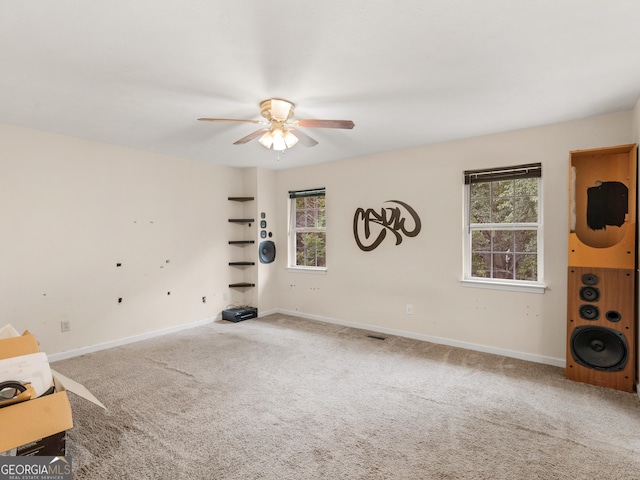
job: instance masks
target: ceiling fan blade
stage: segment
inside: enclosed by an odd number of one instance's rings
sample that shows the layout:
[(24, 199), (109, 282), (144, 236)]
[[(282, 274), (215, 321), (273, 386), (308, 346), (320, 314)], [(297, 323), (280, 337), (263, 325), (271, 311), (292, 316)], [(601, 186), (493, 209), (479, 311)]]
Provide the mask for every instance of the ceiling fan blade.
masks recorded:
[(353, 121), (349, 120), (325, 120), (305, 119), (301, 119), (294, 122), (297, 126), (303, 127), (314, 128), (329, 128), (348, 129), (352, 129), (355, 125)]
[(291, 129), (287, 130), (293, 134), (293, 135), (297, 137), (300, 142), (301, 143), (307, 147), (312, 147), (318, 144), (318, 142), (314, 139), (303, 132), (299, 130), (293, 129)]
[(265, 128), (263, 128), (253, 132), (246, 136), (234, 142), (234, 145), (244, 144), (260, 136), (269, 130), (269, 129)]
[(216, 118), (199, 118), (198, 121), (220, 122), (246, 123), (262, 124), (266, 124), (267, 123), (259, 120), (239, 119)]

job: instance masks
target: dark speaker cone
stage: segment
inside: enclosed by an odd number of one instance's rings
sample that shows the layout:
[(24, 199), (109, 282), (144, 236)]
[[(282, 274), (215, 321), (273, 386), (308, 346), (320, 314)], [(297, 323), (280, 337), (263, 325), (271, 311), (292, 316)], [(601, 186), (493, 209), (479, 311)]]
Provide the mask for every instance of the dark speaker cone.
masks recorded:
[(261, 263), (267, 264), (272, 263), (275, 259), (276, 254), (276, 250), (274, 242), (269, 240), (265, 240), (259, 244), (259, 258)]
[(597, 320), (599, 317), (599, 310), (597, 306), (591, 305), (581, 305), (579, 311), (580, 317), (587, 320)]
[(596, 288), (591, 286), (587, 286), (580, 289), (580, 297), (583, 301), (592, 302), (598, 301), (600, 294), (599, 290)]
[(586, 367), (598, 370), (607, 371), (618, 371), (623, 370), (626, 365), (628, 357), (628, 344), (625, 337), (622, 333), (615, 330), (604, 327), (594, 326), (577, 327), (573, 330), (570, 341), (570, 347), (573, 358), (577, 363)]
[(597, 275), (593, 274), (584, 274), (582, 277), (582, 283), (585, 285), (593, 286), (597, 284), (598, 283), (598, 279)]
[(616, 311), (611, 310), (607, 312), (605, 316), (608, 321), (613, 322), (618, 322), (620, 321), (622, 317), (620, 313)]

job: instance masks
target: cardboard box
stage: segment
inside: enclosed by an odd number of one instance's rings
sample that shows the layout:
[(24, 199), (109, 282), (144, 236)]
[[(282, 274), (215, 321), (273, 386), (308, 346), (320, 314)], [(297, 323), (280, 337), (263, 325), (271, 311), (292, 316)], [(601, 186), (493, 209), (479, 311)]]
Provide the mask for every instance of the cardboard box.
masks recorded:
[(0, 338), (0, 360), (33, 353), (37, 353), (40, 351), (38, 342), (34, 335), (27, 331), (26, 331), (20, 336), (5, 338)]
[[(63, 381), (68, 384), (76, 385), (79, 394), (104, 408), (101, 403), (80, 385), (53, 371), (55, 391), (54, 393), (5, 407), (0, 409), (0, 423), (3, 433), (0, 437), (0, 452), (5, 455), (64, 455), (64, 448), (65, 431), (73, 427), (73, 423), (71, 407)], [(39, 352), (39, 346), (35, 336), (28, 332), (20, 336), (0, 339), (0, 360)], [(60, 450), (60, 444), (63, 450), (61, 453), (37, 453), (48, 451)]]
[(72, 414), (71, 408), (66, 391), (62, 385), (54, 379), (56, 389), (55, 393), (5, 407), (0, 409), (0, 424), (6, 433), (0, 436), (0, 452), (4, 452), (36, 440), (51, 436), (73, 427)]

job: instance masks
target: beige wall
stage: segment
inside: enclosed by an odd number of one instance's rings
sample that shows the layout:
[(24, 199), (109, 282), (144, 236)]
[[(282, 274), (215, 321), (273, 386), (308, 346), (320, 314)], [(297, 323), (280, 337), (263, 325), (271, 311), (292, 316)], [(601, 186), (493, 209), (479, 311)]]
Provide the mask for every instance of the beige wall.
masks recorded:
[[(0, 124), (0, 198), (3, 208), (0, 256), (3, 272), (0, 278), (0, 326), (10, 322), (19, 330), (29, 329), (37, 335), (48, 354), (68, 352), (216, 318), (227, 305), (253, 304), (263, 313), (274, 311), (294, 312), (309, 317), (507, 354), (558, 365), (564, 364), (565, 348), (568, 151), (629, 143), (639, 138), (640, 107), (630, 112), (289, 170), (233, 169)], [(542, 161), (545, 238), (545, 294), (533, 294), (462, 287), (462, 276), (463, 202), (462, 171), (469, 169)], [(287, 190), (320, 187), (327, 188), (329, 269), (326, 275), (292, 273), (287, 270)], [(379, 209), (387, 199), (403, 200), (415, 208), (422, 220), (422, 233), (396, 246), (389, 238), (373, 252), (359, 251), (353, 237), (353, 213), (359, 207)], [(251, 215), (257, 222), (245, 232), (259, 244), (259, 213), (264, 212), (278, 250), (274, 264), (259, 264), (256, 248), (240, 251), (226, 242), (238, 236), (238, 226), (229, 224), (228, 218)], [(257, 262), (255, 267), (244, 271), (227, 266), (238, 255)], [(228, 288), (229, 282), (256, 281), (257, 288), (243, 291)], [(256, 196), (256, 201), (243, 204), (227, 201), (227, 196)], [(71, 320), (72, 332), (60, 333), (60, 321)], [(405, 314), (406, 304), (413, 304), (413, 315)]]
[[(286, 230), (279, 231), (276, 219), (276, 171), (261, 169), (256, 169), (257, 185), (257, 194), (258, 200), (256, 214), (257, 223), (256, 240), (257, 245), (266, 240), (276, 241), (278, 237), (286, 235)], [(257, 305), (261, 315), (276, 311), (280, 300), (278, 284), (275, 278), (277, 274), (277, 265), (286, 259), (286, 250), (276, 250), (275, 262), (264, 264), (256, 260), (258, 278), (257, 291), (259, 296)], [(261, 238), (259, 232), (264, 229), (259, 227), (261, 219), (260, 213), (265, 214), (267, 238)], [(267, 236), (271, 232), (271, 237)]]
[[(0, 203), (2, 207), (0, 243), (0, 326), (10, 322), (20, 331), (27, 329), (37, 335), (43, 351), (52, 355), (216, 317), (228, 302), (243, 301), (227, 289), (231, 279), (229, 238), (233, 235), (228, 220), (232, 210), (226, 196), (240, 194), (233, 185), (242, 185), (242, 170), (218, 166), (159, 155), (6, 125), (0, 125)], [(60, 323), (63, 319), (71, 321), (71, 332), (61, 333)]]
[[(566, 333), (567, 200), (569, 151), (628, 143), (632, 142), (631, 111), (578, 121), (393, 152), (321, 165), (277, 172), (278, 228), (286, 232), (286, 192), (291, 189), (327, 187), (327, 222), (328, 268), (325, 276), (288, 272), (283, 261), (279, 265), (280, 309), (340, 323), (364, 325), (379, 330), (512, 355), (564, 366)], [(462, 175), (464, 170), (535, 162), (543, 162), (544, 265), (546, 293), (537, 294), (462, 287), (463, 197)], [(407, 238), (397, 247), (389, 237), (375, 251), (363, 252), (356, 246), (352, 229), (354, 212), (359, 207), (380, 209), (385, 200), (402, 200), (415, 208), (422, 220), (422, 231), (416, 238)], [(286, 250), (286, 236), (280, 235), (277, 242), (280, 251)], [(405, 314), (406, 303), (413, 305), (413, 315)]]

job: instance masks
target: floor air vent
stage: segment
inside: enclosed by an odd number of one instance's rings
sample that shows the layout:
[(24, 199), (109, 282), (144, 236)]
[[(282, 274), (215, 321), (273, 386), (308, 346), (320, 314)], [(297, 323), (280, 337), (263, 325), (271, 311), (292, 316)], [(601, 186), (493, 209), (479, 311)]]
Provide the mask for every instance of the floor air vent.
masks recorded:
[(370, 338), (378, 340), (384, 340), (387, 338), (385, 337), (373, 335), (367, 335), (368, 338)]

